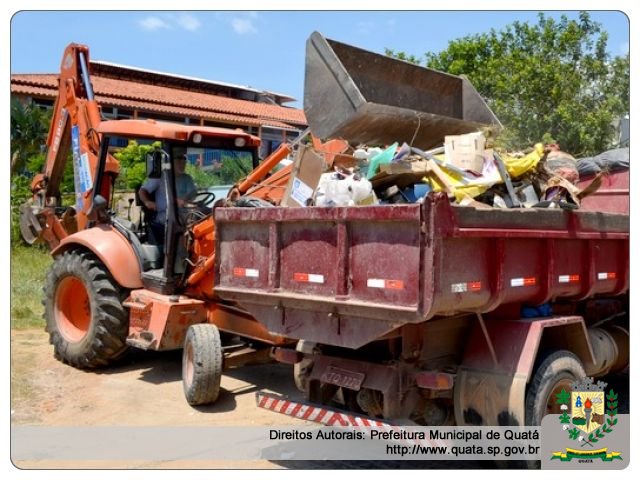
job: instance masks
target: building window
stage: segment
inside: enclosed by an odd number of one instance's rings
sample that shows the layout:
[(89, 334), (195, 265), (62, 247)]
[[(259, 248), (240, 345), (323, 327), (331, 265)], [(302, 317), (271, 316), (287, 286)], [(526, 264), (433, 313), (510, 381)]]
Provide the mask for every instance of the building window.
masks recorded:
[(181, 117), (151, 112), (147, 112), (139, 111), (138, 114), (138, 118), (143, 119), (154, 119), (154, 120), (170, 122), (175, 123), (185, 124), (185, 117)]
[(132, 119), (134, 115), (133, 114), (133, 110), (128, 110), (124, 109), (114, 108), (115, 114), (116, 114), (115, 118), (118, 119)]
[(104, 107), (104, 105), (101, 109), (102, 117), (108, 119), (116, 119), (117, 117), (117, 108), (113, 107)]
[(49, 99), (37, 98), (33, 98), (32, 101), (33, 104), (43, 110), (49, 110), (53, 108), (54, 104), (54, 100)]
[(205, 119), (204, 126), (211, 127), (229, 128), (229, 125), (227, 124), (222, 123), (214, 121), (206, 120)]
[(118, 148), (118, 149), (127, 147), (128, 143), (128, 139), (127, 138), (117, 137), (110, 137), (109, 142), (109, 146)]

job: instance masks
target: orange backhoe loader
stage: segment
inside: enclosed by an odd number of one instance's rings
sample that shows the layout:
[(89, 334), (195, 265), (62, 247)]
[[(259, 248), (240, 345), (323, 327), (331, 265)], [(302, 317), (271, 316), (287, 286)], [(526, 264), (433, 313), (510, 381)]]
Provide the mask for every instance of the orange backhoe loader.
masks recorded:
[[(58, 96), (47, 141), (48, 149), (44, 171), (32, 180), (32, 200), (21, 207), (21, 232), (27, 243), (46, 242), (52, 250), (54, 262), (46, 277), (45, 292), (45, 325), (57, 358), (76, 367), (89, 369), (104, 366), (119, 358), (129, 346), (152, 350), (183, 349), (183, 381), (186, 398), (193, 405), (211, 403), (217, 399), (222, 369), (270, 360), (271, 347), (292, 343), (286, 337), (273, 335), (235, 304), (218, 300), (213, 289), (215, 228), (211, 211), (215, 194), (207, 190), (199, 191), (188, 203), (178, 206), (172, 158), (189, 153), (206, 153), (226, 162), (237, 162), (255, 169), (234, 187), (227, 202), (243, 205), (243, 195), (250, 191), (252, 201), (278, 203), (292, 167), (284, 168), (268, 179), (270, 171), (291, 152), (294, 144), (284, 144), (258, 166), (259, 138), (238, 130), (142, 120), (103, 120), (93, 93), (89, 71), (89, 52), (86, 46), (71, 44), (66, 49), (62, 60)], [(163, 243), (155, 244), (146, 223), (135, 224), (111, 213), (114, 181), (119, 172), (119, 163), (112, 154), (114, 140), (122, 138), (160, 146), (147, 156), (147, 176), (161, 183), (166, 207)], [(60, 184), (69, 151), (72, 155), (75, 181), (75, 205), (62, 206)], [(256, 272), (237, 272), (249, 278)]]

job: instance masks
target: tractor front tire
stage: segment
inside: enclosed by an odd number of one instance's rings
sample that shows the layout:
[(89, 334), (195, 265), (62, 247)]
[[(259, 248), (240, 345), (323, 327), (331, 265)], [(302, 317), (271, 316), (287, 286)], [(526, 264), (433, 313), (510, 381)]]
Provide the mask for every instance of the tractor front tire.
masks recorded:
[(90, 252), (76, 250), (70, 250), (56, 257), (46, 277), (44, 289), (44, 316), (50, 343), (54, 346), (54, 355), (60, 360), (80, 369), (93, 369), (106, 366), (121, 357), (127, 349), (126, 338), (128, 331), (128, 313), (122, 303), (127, 293), (117, 284), (102, 262)]
[(196, 324), (189, 327), (185, 338), (182, 361), (182, 376), (184, 393), (188, 403), (193, 406), (204, 405), (214, 403), (219, 396), (221, 379), (223, 367), (223, 358), (220, 334), (216, 326), (212, 324)]

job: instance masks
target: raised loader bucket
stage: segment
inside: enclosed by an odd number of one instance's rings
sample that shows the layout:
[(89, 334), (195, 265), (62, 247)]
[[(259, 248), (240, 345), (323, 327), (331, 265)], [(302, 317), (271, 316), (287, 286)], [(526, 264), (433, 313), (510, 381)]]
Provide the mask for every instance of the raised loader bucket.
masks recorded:
[(307, 41), (305, 78), (304, 111), (313, 134), (321, 138), (342, 138), (353, 144), (386, 144), (405, 141), (416, 147), (426, 149), (442, 144), (445, 136), (472, 132), (486, 126), (502, 127), (499, 121), (467, 79), (422, 67), (324, 38), (320, 33), (314, 32)]

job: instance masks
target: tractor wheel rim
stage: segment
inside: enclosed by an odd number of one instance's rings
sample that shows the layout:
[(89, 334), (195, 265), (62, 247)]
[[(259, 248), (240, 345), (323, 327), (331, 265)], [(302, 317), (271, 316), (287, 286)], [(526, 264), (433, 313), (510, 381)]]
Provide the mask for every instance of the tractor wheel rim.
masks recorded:
[(89, 294), (82, 280), (74, 276), (68, 276), (61, 280), (56, 291), (55, 302), (55, 319), (58, 330), (63, 337), (68, 341), (72, 343), (80, 342), (87, 334), (89, 330), (91, 322), (91, 306)]
[(191, 385), (193, 380), (194, 371), (193, 358), (193, 347), (191, 343), (187, 343), (185, 347), (184, 359), (183, 372), (183, 377), (185, 384), (188, 389)]
[(572, 379), (566, 378), (558, 381), (554, 386), (548, 396), (546, 404), (545, 414), (562, 414), (561, 405), (556, 403), (556, 395), (561, 393), (564, 388), (565, 392), (571, 392), (571, 387)]

